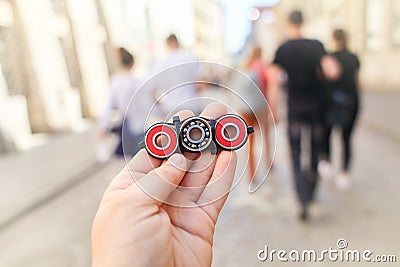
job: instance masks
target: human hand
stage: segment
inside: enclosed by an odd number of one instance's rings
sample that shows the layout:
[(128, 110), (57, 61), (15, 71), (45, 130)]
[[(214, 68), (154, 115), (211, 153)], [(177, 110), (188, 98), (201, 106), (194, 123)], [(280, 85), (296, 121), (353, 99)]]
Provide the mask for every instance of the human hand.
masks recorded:
[[(163, 161), (150, 157), (145, 150), (141, 150), (117, 176), (108, 187), (104, 195), (94, 221), (92, 230), (93, 262), (94, 267), (110, 266), (114, 267), (131, 266), (210, 266), (212, 261), (212, 248), (214, 231), (218, 216), (225, 202), (234, 177), (237, 159), (235, 152), (223, 151), (211, 157), (209, 151), (196, 160), (199, 154), (175, 154), (167, 160)], [(218, 104), (211, 104), (203, 112), (201, 116), (216, 118), (226, 113), (226, 108)], [(191, 112), (184, 111), (177, 114), (183, 119), (195, 115)], [(191, 206), (189, 208), (164, 203), (178, 203), (183, 206)], [(214, 187), (203, 187), (210, 184), (217, 185)], [(191, 170), (201, 170), (196, 173)]]
[(321, 66), (322, 72), (325, 78), (330, 81), (335, 81), (339, 79), (341, 77), (342, 73), (342, 67), (338, 60), (333, 56), (329, 55), (326, 55), (321, 58)]
[(274, 113), (273, 118), (274, 125), (275, 123), (276, 125), (280, 122), (279, 117), (277, 113), (278, 112)]

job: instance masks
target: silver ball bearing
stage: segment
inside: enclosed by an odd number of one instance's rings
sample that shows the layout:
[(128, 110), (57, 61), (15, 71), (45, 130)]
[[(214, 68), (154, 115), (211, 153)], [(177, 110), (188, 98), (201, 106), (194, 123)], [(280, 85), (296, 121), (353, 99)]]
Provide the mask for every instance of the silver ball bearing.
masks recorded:
[(204, 119), (200, 117), (192, 117), (183, 122), (181, 128), (180, 137), (182, 146), (189, 152), (199, 152), (204, 150), (208, 148), (212, 141), (212, 130), (209, 122)]

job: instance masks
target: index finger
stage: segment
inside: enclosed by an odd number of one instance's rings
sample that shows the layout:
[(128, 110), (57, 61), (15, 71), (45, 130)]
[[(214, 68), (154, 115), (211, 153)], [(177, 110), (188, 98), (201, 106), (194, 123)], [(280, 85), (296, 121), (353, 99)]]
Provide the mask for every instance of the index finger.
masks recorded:
[[(199, 197), (203, 191), (205, 185), (207, 185), (214, 170), (217, 156), (211, 154), (209, 150), (202, 152), (202, 156), (192, 163), (190, 169), (181, 183), (181, 191), (184, 191), (190, 199), (192, 201), (196, 202)], [(200, 116), (214, 119), (223, 115), (227, 113), (227, 107), (221, 103), (215, 102), (208, 105), (203, 111)]]
[[(158, 159), (149, 155), (145, 149), (141, 149), (129, 162), (114, 179), (110, 184), (107, 191), (114, 190), (123, 190), (127, 188), (131, 185), (139, 180), (143, 175), (148, 173), (156, 168), (160, 167), (163, 161), (162, 159)], [(178, 116), (182, 119), (185, 119), (194, 115), (193, 111), (184, 110), (175, 114)]]

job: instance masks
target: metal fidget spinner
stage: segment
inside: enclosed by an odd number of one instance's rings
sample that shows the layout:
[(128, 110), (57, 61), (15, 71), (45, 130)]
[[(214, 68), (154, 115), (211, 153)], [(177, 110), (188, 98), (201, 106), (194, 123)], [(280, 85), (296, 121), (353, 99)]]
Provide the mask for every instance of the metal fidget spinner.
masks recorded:
[(226, 150), (235, 150), (240, 148), (246, 143), (249, 134), (253, 133), (253, 127), (247, 125), (245, 121), (239, 116), (232, 114), (227, 114), (215, 119), (211, 119), (203, 117), (194, 116), (181, 121), (179, 116), (175, 116), (172, 123), (157, 123), (153, 125), (147, 130), (143, 141), (139, 143), (139, 146), (146, 149), (148, 153), (157, 158), (162, 159), (167, 158), (176, 152), (201, 152), (210, 148), (212, 154), (216, 154), (219, 148)]

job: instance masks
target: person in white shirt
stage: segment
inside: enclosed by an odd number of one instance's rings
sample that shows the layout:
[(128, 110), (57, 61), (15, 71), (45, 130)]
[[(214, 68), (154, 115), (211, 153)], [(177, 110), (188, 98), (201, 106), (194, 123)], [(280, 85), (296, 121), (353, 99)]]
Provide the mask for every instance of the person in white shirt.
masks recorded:
[(166, 40), (166, 42), (169, 52), (167, 56), (155, 65), (153, 72), (153, 77), (150, 78), (150, 82), (153, 88), (153, 95), (164, 115), (172, 114), (180, 110), (189, 109), (196, 111), (199, 109), (195, 99), (198, 97), (197, 86), (197, 82), (199, 79), (199, 66), (198, 59), (189, 52), (181, 48), (180, 44), (176, 35), (171, 33)]
[[(150, 111), (153, 104), (153, 100), (150, 91), (146, 91), (141, 89), (142, 80), (131, 73), (134, 66), (135, 60), (133, 56), (125, 48), (119, 48), (118, 52), (120, 57), (122, 68), (120, 72), (113, 75), (110, 80), (110, 94), (104, 111), (99, 120), (99, 135), (102, 140), (110, 132), (116, 132), (119, 136), (120, 140), (117, 148), (115, 152), (116, 156), (134, 156), (139, 150), (138, 143), (143, 139), (147, 116)], [(114, 110), (116, 111), (119, 122), (116, 127), (111, 126), (111, 122)]]

